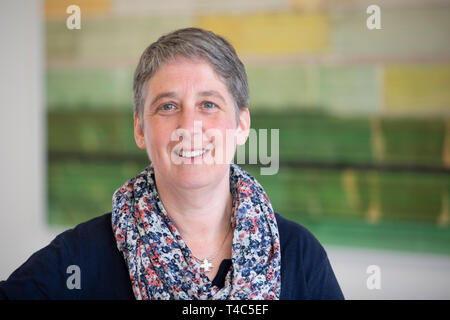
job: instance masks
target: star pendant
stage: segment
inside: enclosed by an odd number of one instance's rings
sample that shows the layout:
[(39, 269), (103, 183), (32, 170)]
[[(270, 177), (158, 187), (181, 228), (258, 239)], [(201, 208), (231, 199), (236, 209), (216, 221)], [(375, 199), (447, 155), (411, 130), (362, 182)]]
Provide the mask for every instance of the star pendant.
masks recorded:
[(213, 264), (209, 262), (207, 258), (206, 257), (203, 261), (203, 263), (201, 265), (202, 268), (204, 268), (205, 272), (209, 272), (213, 265), (211, 265)]

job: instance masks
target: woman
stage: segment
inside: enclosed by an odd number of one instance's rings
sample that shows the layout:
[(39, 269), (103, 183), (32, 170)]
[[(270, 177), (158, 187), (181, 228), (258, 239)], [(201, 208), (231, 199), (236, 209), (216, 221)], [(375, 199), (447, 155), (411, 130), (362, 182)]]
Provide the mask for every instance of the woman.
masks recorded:
[[(151, 163), (143, 172), (128, 181), (114, 193), (112, 212), (82, 224), (58, 236), (50, 245), (36, 253), (4, 282), (0, 283), (0, 295), (6, 298), (162, 299), (343, 299), (342, 294), (324, 250), (317, 240), (306, 229), (274, 212), (264, 189), (252, 176), (231, 162), (237, 145), (246, 143), (250, 127), (248, 88), (245, 68), (232, 47), (227, 41), (211, 32), (196, 28), (186, 28), (165, 35), (146, 49), (142, 55), (136, 70), (134, 80), (134, 134), (137, 146), (147, 152)], [(76, 278), (73, 270), (79, 271)]]

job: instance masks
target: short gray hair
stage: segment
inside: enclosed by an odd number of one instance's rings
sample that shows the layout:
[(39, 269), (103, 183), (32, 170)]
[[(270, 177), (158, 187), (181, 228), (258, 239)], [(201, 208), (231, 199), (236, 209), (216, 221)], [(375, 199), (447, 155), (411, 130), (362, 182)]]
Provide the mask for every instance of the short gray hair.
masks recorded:
[(228, 41), (212, 32), (198, 28), (185, 28), (174, 31), (159, 38), (158, 40), (147, 47), (142, 54), (134, 74), (133, 92), (134, 98), (134, 111), (142, 122), (142, 117), (146, 93), (146, 89), (148, 81), (161, 66), (165, 62), (180, 56), (192, 59), (206, 59), (212, 66), (215, 71), (223, 80), (234, 99), (237, 116), (239, 114), (238, 110), (248, 108), (249, 102), (249, 92), (246, 72), (243, 64), (237, 55), (236, 51)]

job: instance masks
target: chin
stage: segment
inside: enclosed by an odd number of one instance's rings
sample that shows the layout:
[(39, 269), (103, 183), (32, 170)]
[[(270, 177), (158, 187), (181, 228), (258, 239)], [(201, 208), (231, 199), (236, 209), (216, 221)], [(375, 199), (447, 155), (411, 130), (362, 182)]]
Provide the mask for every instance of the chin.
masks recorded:
[(212, 185), (219, 184), (223, 178), (228, 172), (227, 168), (230, 167), (225, 165), (206, 165), (178, 165), (176, 169), (170, 170), (174, 180), (174, 184), (182, 188), (188, 188), (193, 189), (205, 187)]

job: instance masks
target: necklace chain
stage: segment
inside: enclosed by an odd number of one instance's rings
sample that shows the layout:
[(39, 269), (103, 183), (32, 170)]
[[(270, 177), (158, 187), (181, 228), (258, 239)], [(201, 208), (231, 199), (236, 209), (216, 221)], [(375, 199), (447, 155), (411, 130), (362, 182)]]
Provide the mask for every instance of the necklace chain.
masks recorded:
[(214, 255), (209, 257), (209, 258), (200, 259), (195, 256), (191, 250), (191, 253), (195, 260), (196, 260), (199, 262), (203, 263), (202, 266), (205, 270), (207, 272), (210, 270), (208, 269), (212, 267), (212, 262), (221, 251), (226, 240), (232, 228), (231, 229), (232, 225), (230, 222), (229, 228), (226, 234), (222, 243), (219, 248), (214, 254)]

